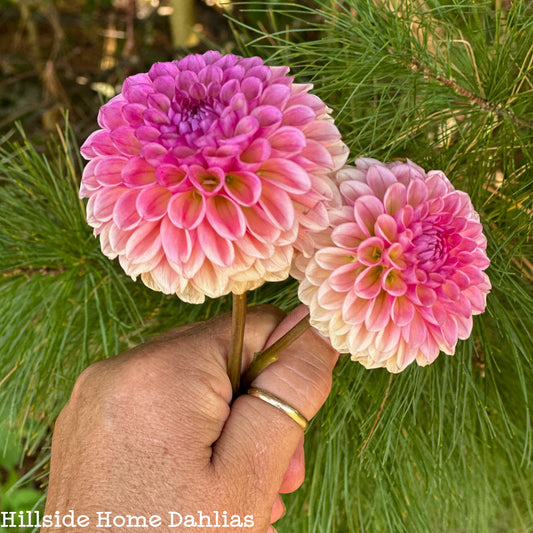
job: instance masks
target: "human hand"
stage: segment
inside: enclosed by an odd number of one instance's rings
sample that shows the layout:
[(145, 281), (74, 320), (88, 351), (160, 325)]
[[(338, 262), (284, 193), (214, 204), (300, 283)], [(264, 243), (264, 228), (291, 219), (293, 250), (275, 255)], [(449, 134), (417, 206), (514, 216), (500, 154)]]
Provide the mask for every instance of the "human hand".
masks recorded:
[[(112, 525), (105, 531), (117, 531), (123, 527), (120, 517), (154, 518), (151, 527), (171, 530), (181, 517), (194, 516), (198, 522), (201, 512), (205, 520), (190, 531), (208, 531), (206, 514), (213, 527), (216, 518), (223, 531), (276, 531), (269, 525), (283, 516), (284, 506), (279, 494), (297, 490), (304, 477), (303, 430), (281, 410), (249, 395), (240, 396), (231, 404), (232, 390), (227, 374), (227, 360), (231, 326), (231, 315), (222, 315), (211, 320), (175, 329), (118, 356), (96, 363), (84, 371), (77, 380), (71, 397), (57, 420), (53, 439), (49, 489), (45, 514), (63, 516), (72, 509), (76, 517), (88, 516), (88, 531), (98, 530), (97, 523)], [(261, 373), (252, 384), (278, 396), (297, 409), (308, 419), (314, 416), (329, 394), (332, 370), (339, 355), (311, 328), (280, 355), (279, 360)], [(284, 317), (283, 312), (273, 307), (259, 306), (248, 309), (244, 342), (243, 367), (250, 363), (253, 354), (272, 342), (297, 321), (298, 316)], [(40, 531), (59, 531), (53, 525)], [(188, 530), (183, 520), (179, 531)]]

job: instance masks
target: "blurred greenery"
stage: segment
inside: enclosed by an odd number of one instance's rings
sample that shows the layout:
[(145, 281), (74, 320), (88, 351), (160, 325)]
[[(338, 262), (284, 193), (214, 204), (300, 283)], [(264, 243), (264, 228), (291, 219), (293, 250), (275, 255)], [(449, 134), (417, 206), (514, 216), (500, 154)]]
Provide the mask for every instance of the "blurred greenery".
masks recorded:
[[(42, 501), (42, 492), (36, 489), (33, 483), (24, 482), (18, 470), (23, 454), (23, 447), (20, 443), (10, 431), (5, 422), (0, 423), (0, 442), (2, 445), (0, 456), (0, 510), (3, 512), (14, 512), (13, 524), (21, 525), (21, 520), (18, 514), (21, 510), (26, 512), (41, 508), (37, 505)], [(34, 528), (28, 528), (20, 526), (16, 529), (22, 533), (29, 533)], [(0, 532), (4, 533), (10, 530), (10, 527), (2, 527), (0, 524)], [(26, 518), (22, 523), (28, 523)], [(23, 518), (28, 516), (23, 515)]]
[[(386, 160), (409, 157), (425, 168), (442, 168), (456, 187), (469, 192), (484, 224), (491, 264), (488, 271), (493, 285), (486, 314), (476, 318), (472, 338), (459, 344), (455, 357), (440, 356), (429, 368), (412, 367), (393, 377), (383, 370), (368, 371), (345, 358), (337, 365), (332, 394), (306, 434), (307, 480), (299, 491), (285, 497), (289, 512), (277, 527), (280, 532), (524, 533), (533, 531), (533, 438), (531, 416), (533, 385), (533, 80), (533, 2), (486, 0), (322, 1), (291, 3), (273, 1), (236, 3), (230, 15), (234, 34), (219, 47), (262, 56), (271, 64), (288, 64), (299, 82), (309, 81), (332, 109), (353, 157), (364, 155)], [(109, 356), (173, 326), (208, 317), (230, 308), (227, 297), (195, 307), (153, 292), (125, 276), (116, 262), (105, 259), (85, 222), (84, 205), (76, 197), (82, 167), (77, 144), (94, 125), (97, 97), (87, 91), (66, 125), (51, 133), (24, 117), (24, 128), (17, 130), (10, 125), (0, 143), (0, 365), (0, 420), (7, 422), (26, 452), (31, 454), (36, 465), (45, 465), (51, 427), (77, 376), (90, 362)], [(295, 282), (266, 285), (249, 296), (252, 303), (270, 302), (289, 310), (297, 304)], [(141, 68), (158, 54), (151, 49), (133, 66), (127, 62), (105, 73), (104, 81), (114, 86), (127, 73)], [(19, 473), (10, 461), (5, 468), (11, 483)], [(43, 478), (46, 471), (39, 467), (34, 476)], [(164, 48), (161, 59), (172, 53)]]

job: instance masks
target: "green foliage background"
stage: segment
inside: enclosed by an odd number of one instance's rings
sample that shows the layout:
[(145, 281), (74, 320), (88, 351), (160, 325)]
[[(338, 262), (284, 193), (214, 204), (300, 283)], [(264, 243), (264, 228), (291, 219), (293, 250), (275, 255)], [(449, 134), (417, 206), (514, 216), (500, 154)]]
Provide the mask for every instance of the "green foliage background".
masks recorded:
[[(233, 20), (242, 54), (259, 54), (273, 64), (289, 64), (298, 81), (310, 81), (331, 108), (352, 154), (388, 160), (409, 157), (425, 168), (442, 168), (457, 188), (468, 191), (481, 217), (488, 240), (492, 289), (486, 314), (476, 318), (472, 338), (459, 344), (455, 357), (440, 356), (429, 368), (412, 367), (392, 378), (385, 370), (368, 371), (345, 358), (336, 369), (332, 394), (306, 435), (307, 480), (300, 490), (286, 498), (289, 513), (278, 525), (279, 532), (451, 532), (486, 533), (533, 532), (533, 430), (530, 413), (533, 391), (533, 204), (533, 3), (522, 1), (425, 0), (417, 1), (322, 0), (296, 4), (247, 2), (248, 18)], [(114, 354), (165, 329), (229, 309), (227, 298), (194, 307), (155, 293), (127, 278), (116, 264), (105, 259), (84, 220), (84, 205), (76, 197), (82, 166), (74, 136), (68, 128), (53, 138), (44, 156), (27, 141), (11, 144), (5, 138), (0, 153), (0, 416), (30, 451), (43, 446), (44, 458), (53, 420), (66, 400), (76, 376), (91, 362)], [(289, 309), (297, 304), (295, 282), (265, 286), (250, 296), (251, 302), (271, 302)]]

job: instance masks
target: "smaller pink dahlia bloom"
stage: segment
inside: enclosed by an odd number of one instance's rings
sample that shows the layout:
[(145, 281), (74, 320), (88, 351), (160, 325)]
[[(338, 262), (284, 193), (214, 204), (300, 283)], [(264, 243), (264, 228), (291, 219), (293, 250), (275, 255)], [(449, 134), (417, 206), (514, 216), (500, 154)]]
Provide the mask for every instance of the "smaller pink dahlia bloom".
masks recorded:
[(211, 51), (201, 55), (190, 55), (178, 61), (154, 64), (148, 73), (131, 76), (124, 81), (121, 93), (102, 106), (98, 118), (100, 129), (91, 134), (80, 150), (89, 161), (83, 172), (80, 196), (88, 199), (86, 219), (100, 238), (102, 251), (111, 259), (117, 257), (127, 274), (135, 278), (140, 275), (145, 284), (155, 290), (177, 295), (187, 302), (200, 303), (207, 296), (214, 298), (231, 292), (240, 293), (256, 288), (266, 281), (280, 281), (288, 276), (294, 249), (307, 250), (311, 244), (310, 231), (322, 230), (329, 224), (326, 205), (338, 192), (329, 174), (346, 163), (347, 150), (324, 102), (308, 92), (312, 85), (294, 83), (287, 67), (269, 67), (259, 57), (247, 58)]
[(343, 204), (331, 210), (331, 228), (317, 236), (317, 251), (311, 259), (298, 256), (294, 271), (302, 278), (299, 290), (299, 298), (310, 307), (311, 323), (323, 334), (329, 337), (337, 350), (348, 353), (367, 368), (385, 367), (391, 372), (400, 372), (414, 361), (423, 366), (433, 362), (440, 350), (453, 356), (458, 339), (468, 339), (472, 329), (472, 315), (483, 313), (491, 284), (484, 270), (490, 265), (486, 252), (486, 242), (478, 216), (467, 194), (454, 188), (443, 172), (435, 170), (427, 172), (410, 161), (387, 164), (371, 159), (357, 159), (355, 167), (345, 167), (337, 173)]

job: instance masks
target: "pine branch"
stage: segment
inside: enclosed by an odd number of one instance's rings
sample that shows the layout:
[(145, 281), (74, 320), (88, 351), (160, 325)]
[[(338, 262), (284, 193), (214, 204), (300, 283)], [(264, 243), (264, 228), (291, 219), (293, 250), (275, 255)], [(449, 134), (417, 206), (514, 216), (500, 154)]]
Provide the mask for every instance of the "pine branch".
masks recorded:
[(533, 129), (533, 120), (529, 120), (518, 117), (512, 110), (504, 108), (501, 104), (493, 104), (486, 99), (459, 85), (456, 80), (435, 73), (429, 68), (420, 64), (419, 60), (413, 59), (406, 66), (417, 72), (421, 72), (423, 75), (435, 80), (445, 87), (449, 87), (458, 95), (467, 98), (473, 105), (477, 105), (482, 110), (491, 112), (503, 118), (511, 119), (516, 125)]

